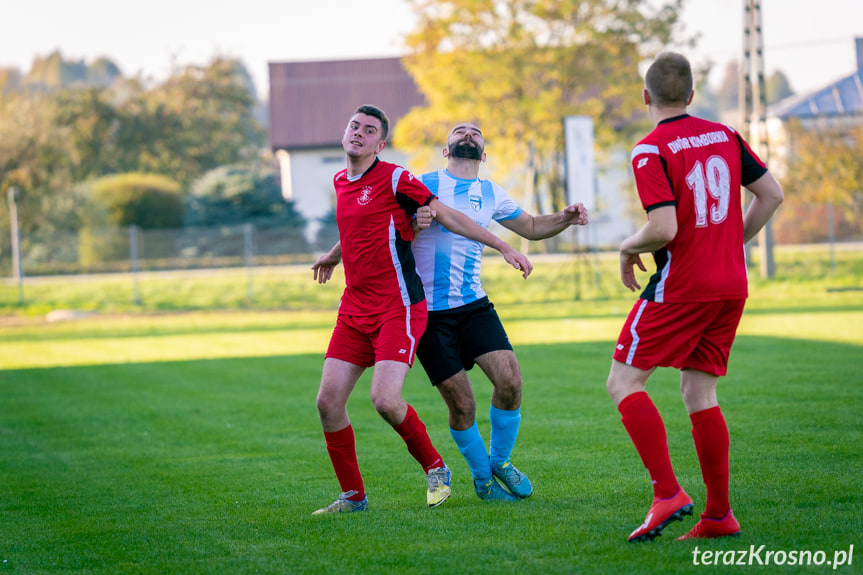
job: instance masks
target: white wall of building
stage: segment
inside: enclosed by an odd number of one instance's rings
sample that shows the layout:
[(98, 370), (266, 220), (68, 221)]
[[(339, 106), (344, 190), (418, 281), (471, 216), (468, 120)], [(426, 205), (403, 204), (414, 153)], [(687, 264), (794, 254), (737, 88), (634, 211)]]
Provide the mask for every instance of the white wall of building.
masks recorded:
[[(282, 192), (286, 199), (294, 201), (296, 209), (308, 220), (305, 232), (306, 239), (309, 243), (313, 243), (321, 226), (320, 219), (327, 215), (335, 205), (335, 194), (332, 177), (346, 166), (344, 151), (340, 147), (328, 149), (290, 151), (278, 150), (276, 154), (282, 175)], [(404, 165), (407, 157), (399, 151), (386, 149), (380, 155), (381, 160)]]

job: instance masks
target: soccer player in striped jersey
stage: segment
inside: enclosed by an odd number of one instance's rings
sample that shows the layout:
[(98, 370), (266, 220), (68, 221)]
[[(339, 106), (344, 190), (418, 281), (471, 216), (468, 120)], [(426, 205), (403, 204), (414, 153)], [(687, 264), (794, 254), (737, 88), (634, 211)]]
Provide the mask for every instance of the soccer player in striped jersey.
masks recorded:
[[(429, 314), (426, 331), (418, 346), (417, 355), (431, 382), (438, 389), (448, 408), (451, 435), (468, 464), (477, 494), (482, 500), (515, 500), (528, 497), (532, 492), (531, 481), (510, 462), (521, 419), (522, 378), (519, 365), (502, 324), (480, 281), (483, 245), (473, 240), (454, 234), (439, 222), (418, 234), (413, 244), (413, 251), (426, 292)], [(422, 175), (421, 179), (442, 203), (468, 215), (485, 229), (494, 220), (523, 237), (533, 240), (548, 238), (573, 225), (586, 225), (589, 219), (582, 204), (574, 204), (557, 213), (534, 217), (520, 208), (498, 184), (478, 177), (480, 165), (486, 158), (483, 134), (475, 124), (461, 123), (452, 129), (442, 153), (448, 168)], [(488, 452), (475, 420), (476, 402), (467, 372), (477, 363), (493, 384), (490, 412), (491, 426), (490, 447)]]
[[(668, 52), (659, 54), (646, 73), (642, 99), (657, 127), (634, 147), (631, 158), (638, 194), (649, 219), (642, 229), (623, 241), (620, 248), (620, 271), (623, 284), (632, 291), (640, 289), (633, 267), (646, 271), (640, 255), (652, 251), (657, 268), (628, 317), (619, 336), (606, 386), (653, 483), (653, 502), (644, 523), (630, 534), (629, 542), (655, 539), (669, 523), (692, 514), (693, 502), (678, 483), (671, 464), (663, 419), (645, 390), (647, 379), (658, 366), (680, 369), (682, 398), (692, 423), (692, 433), (707, 494), (705, 508), (698, 523), (681, 539), (723, 537), (741, 531), (729, 503), (729, 432), (716, 395), (718, 377), (726, 374), (729, 354), (748, 294), (744, 244), (759, 232), (783, 200), (781, 187), (739, 134), (730, 127), (689, 116), (686, 110), (694, 95), (691, 67), (685, 56)], [(754, 196), (744, 215), (742, 207), (741, 184)]]
[(427, 435), (426, 427), (401, 394), (404, 379), (413, 362), (416, 344), (425, 329), (427, 309), (423, 287), (417, 274), (409, 242), (413, 239), (412, 218), (419, 206), (432, 206), (438, 219), (454, 232), (464, 234), (501, 251), (507, 262), (526, 276), (533, 270), (528, 259), (500, 239), (455, 210), (443, 206), (424, 184), (402, 167), (379, 160), (377, 156), (384, 148), (390, 125), (385, 113), (375, 106), (360, 106), (349, 121), (341, 141), (347, 157), (347, 168), (335, 174), (336, 210), (340, 241), (313, 264), (314, 278), (323, 284), (331, 278), (334, 266), (344, 260), (346, 286), (339, 308), (337, 320), (327, 351), (316, 403), (330, 458), (342, 491), (337, 500), (313, 514), (354, 512), (367, 510), (367, 498), (357, 459), (354, 433), (347, 412), (347, 401), (361, 375), (368, 367), (374, 367), (370, 395), (376, 411), (401, 435), (409, 452), (426, 472), (428, 507), (437, 507), (450, 496), (451, 473)]

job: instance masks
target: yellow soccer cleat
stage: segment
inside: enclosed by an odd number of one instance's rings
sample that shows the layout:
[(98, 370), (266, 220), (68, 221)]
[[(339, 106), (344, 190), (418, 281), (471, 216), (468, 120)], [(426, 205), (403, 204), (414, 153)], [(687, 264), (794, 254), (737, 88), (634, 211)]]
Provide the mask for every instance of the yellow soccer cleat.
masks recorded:
[(445, 464), (443, 467), (431, 469), (427, 474), (427, 481), (428, 485), (427, 500), (428, 506), (432, 508), (440, 505), (450, 496), (451, 492), (450, 484), (451, 482), (451, 472)]
[(357, 494), (357, 491), (348, 491), (340, 494), (337, 500), (328, 506), (324, 508), (314, 511), (312, 515), (319, 515), (331, 513), (342, 513), (362, 511), (366, 511), (368, 507), (368, 501), (365, 495), (361, 501), (354, 501), (347, 498)]

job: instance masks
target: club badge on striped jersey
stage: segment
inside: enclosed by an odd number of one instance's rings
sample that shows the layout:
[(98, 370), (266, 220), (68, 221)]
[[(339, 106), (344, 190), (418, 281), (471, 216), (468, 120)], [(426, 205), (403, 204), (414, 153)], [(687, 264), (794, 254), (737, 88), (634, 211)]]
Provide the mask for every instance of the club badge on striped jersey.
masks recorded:
[(469, 200), (470, 204), (474, 211), (479, 212), (482, 210), (482, 196), (478, 195), (470, 195)]

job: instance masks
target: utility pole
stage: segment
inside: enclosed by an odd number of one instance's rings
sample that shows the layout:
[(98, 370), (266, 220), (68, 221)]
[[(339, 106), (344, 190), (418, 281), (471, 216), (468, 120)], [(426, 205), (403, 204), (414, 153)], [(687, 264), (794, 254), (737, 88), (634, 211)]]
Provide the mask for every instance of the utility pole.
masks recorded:
[[(766, 164), (769, 159), (769, 147), (767, 125), (766, 83), (764, 72), (763, 18), (760, 0), (743, 0), (743, 48), (739, 91), (740, 101), (741, 127), (749, 142), (756, 143), (758, 155)], [(775, 266), (773, 254), (773, 238), (771, 222), (769, 220), (758, 234), (758, 241), (761, 278), (772, 278), (775, 274)]]
[(23, 279), (20, 244), (20, 237), (17, 208), (18, 190), (14, 187), (7, 188), (7, 197), (10, 214), (11, 246), (13, 261), (12, 277), (18, 283), (19, 298), (19, 303), (23, 303)]

